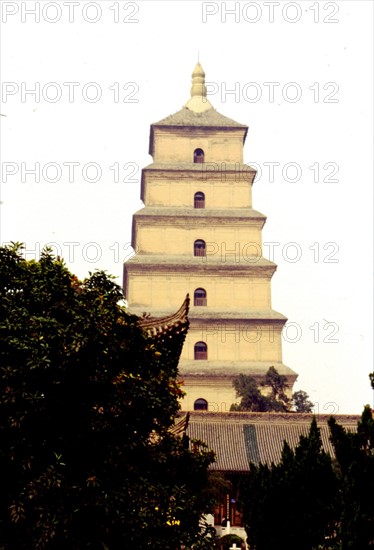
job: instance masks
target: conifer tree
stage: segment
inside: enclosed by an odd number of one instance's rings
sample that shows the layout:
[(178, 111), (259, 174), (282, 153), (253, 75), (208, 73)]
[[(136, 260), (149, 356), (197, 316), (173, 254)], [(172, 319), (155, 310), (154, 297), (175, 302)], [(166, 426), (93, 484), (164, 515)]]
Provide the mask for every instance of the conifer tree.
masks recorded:
[(308, 436), (300, 436), (300, 442), (293, 451), (285, 441), (280, 464), (267, 464), (252, 465), (247, 485), (241, 496), (244, 523), (251, 548), (258, 550), (275, 550), (281, 548), (292, 550), (308, 550), (324, 543), (326, 537), (333, 534), (335, 527), (335, 509), (337, 494), (337, 484), (330, 457), (323, 451), (320, 432), (315, 419), (313, 419)]
[(372, 409), (366, 405), (357, 428), (357, 432), (349, 432), (339, 425), (333, 417), (329, 421), (332, 442), (334, 447), (339, 469), (340, 497), (340, 506), (341, 514), (339, 524), (339, 536), (342, 546), (342, 550), (359, 550), (374, 546), (374, 502), (373, 498), (374, 490), (374, 423)]

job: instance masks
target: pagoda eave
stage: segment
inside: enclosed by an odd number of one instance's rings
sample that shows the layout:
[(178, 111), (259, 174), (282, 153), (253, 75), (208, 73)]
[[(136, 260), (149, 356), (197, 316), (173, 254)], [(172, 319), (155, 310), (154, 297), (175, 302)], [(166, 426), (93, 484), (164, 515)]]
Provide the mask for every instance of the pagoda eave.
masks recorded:
[(259, 212), (250, 208), (237, 209), (233, 209), (229, 211), (225, 209), (198, 209), (190, 207), (181, 207), (177, 208), (156, 206), (154, 207), (146, 207), (138, 211), (134, 215), (134, 219), (144, 220), (149, 219), (157, 222), (157, 218), (161, 218), (166, 221), (170, 218), (174, 219), (178, 215), (178, 220), (188, 218), (188, 221), (195, 217), (201, 225), (205, 219), (210, 223), (213, 221), (218, 221), (227, 224), (234, 222), (241, 222), (250, 223), (258, 225), (262, 228), (266, 220), (266, 216)]
[(193, 379), (193, 383), (199, 383), (203, 384), (212, 377), (216, 380), (223, 384), (227, 383), (227, 379), (231, 380), (242, 374), (251, 376), (260, 381), (265, 377), (270, 367), (274, 367), (280, 375), (287, 376), (288, 384), (293, 384), (296, 380), (298, 376), (296, 372), (282, 363), (272, 362), (261, 362), (241, 361), (191, 361), (181, 360), (179, 364), (179, 375), (184, 379), (185, 383)]

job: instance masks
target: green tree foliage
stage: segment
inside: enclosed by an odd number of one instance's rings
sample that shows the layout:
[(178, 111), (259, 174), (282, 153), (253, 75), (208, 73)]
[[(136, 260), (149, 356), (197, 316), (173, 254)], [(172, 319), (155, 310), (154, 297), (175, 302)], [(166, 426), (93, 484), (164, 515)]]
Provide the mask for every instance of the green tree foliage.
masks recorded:
[[(241, 374), (233, 381), (233, 385), (236, 391), (236, 396), (241, 398), (240, 404), (232, 404), (230, 410), (234, 411), (265, 412), (291, 412), (292, 405), (296, 412), (303, 412), (307, 413), (311, 412), (314, 405), (310, 400), (306, 392), (301, 390), (294, 393), (291, 401), (287, 396), (287, 377), (279, 374), (277, 370), (272, 366), (268, 370), (263, 382), (259, 384), (254, 377)], [(267, 394), (262, 393), (261, 388), (266, 388)]]
[[(227, 494), (232, 491), (232, 484), (221, 472), (217, 471), (208, 471), (208, 485), (206, 491), (209, 499), (217, 503), (219, 503), (226, 499)], [(205, 490), (204, 495), (205, 497)]]
[(39, 262), (23, 260), (19, 245), (0, 247), (0, 549), (7, 550), (121, 549), (128, 548), (176, 549), (181, 541), (188, 545), (200, 538), (199, 518), (210, 506), (209, 498), (201, 496), (207, 485), (207, 468), (214, 458), (201, 444), (190, 450), (188, 439), (175, 437), (169, 432), (177, 413), (181, 391), (176, 379), (178, 361), (185, 335), (175, 333), (172, 338), (151, 340), (139, 326), (137, 317), (129, 315), (118, 303), (123, 298), (121, 289), (103, 272), (96, 272), (82, 283), (48, 252), (43, 253)]
[(339, 523), (339, 535), (342, 550), (359, 550), (374, 546), (374, 421), (370, 407), (366, 406), (364, 410), (356, 432), (349, 432), (339, 425), (334, 418), (330, 419), (329, 424), (331, 435), (339, 468), (340, 496), (340, 505), (341, 515)]
[(321, 440), (318, 427), (314, 418), (308, 437), (301, 436), (299, 444), (293, 451), (285, 442), (280, 464), (270, 466), (265, 464), (251, 465), (249, 480), (242, 491), (241, 498), (245, 525), (251, 547), (256, 550), (272, 550), (278, 548), (298, 549), (325, 548), (338, 548), (342, 550), (363, 550), (374, 546), (374, 425), (373, 412), (370, 407), (366, 406), (357, 427), (357, 431), (349, 431), (338, 424), (335, 418), (331, 417), (329, 421), (330, 434), (336, 457), (333, 469), (330, 457), (322, 450)]
[(280, 463), (276, 465), (252, 465), (245, 491), (241, 495), (244, 523), (251, 548), (258, 550), (277, 550), (282, 547), (291, 550), (308, 550), (324, 543), (325, 537), (333, 533), (334, 525), (337, 484), (330, 457), (323, 451), (319, 428), (313, 418), (308, 437), (301, 436), (298, 446), (293, 451), (285, 442)]
[(301, 390), (298, 391), (293, 393), (292, 398), (293, 406), (295, 410), (295, 412), (304, 413), (311, 413), (313, 410), (314, 404), (309, 400), (309, 396), (308, 395), (305, 391)]
[(233, 411), (237, 411), (264, 412), (268, 410), (268, 400), (261, 392), (256, 381), (253, 377), (241, 374), (237, 378), (233, 380), (233, 385), (236, 391), (237, 397), (241, 397), (241, 402), (238, 404), (232, 404), (230, 410)]
[(279, 410), (289, 410), (289, 400), (286, 394), (287, 384), (287, 377), (278, 373), (278, 372), (274, 367), (270, 367), (265, 377), (264, 383), (262, 385), (270, 388), (271, 392), (269, 398), (277, 408), (278, 405)]
[[(247, 375), (240, 374), (233, 382), (237, 397), (241, 397), (241, 403), (230, 406), (232, 411), (240, 411), (263, 412), (271, 411), (286, 412), (290, 409), (290, 402), (286, 394), (287, 382), (286, 376), (280, 375), (274, 367), (270, 367), (266, 374), (264, 381), (258, 384), (255, 378)], [(271, 391), (265, 396), (259, 388), (264, 387)]]

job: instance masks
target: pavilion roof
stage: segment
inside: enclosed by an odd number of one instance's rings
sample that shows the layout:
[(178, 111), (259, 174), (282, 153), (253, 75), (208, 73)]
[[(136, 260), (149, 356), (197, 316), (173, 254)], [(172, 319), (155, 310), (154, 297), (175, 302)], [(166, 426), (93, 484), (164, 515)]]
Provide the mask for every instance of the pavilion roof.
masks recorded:
[[(216, 462), (210, 467), (215, 470), (231, 472), (248, 472), (250, 468), (250, 463), (258, 464), (263, 463), (276, 463), (280, 461), (284, 440), (293, 448), (298, 444), (300, 435), (308, 435), (313, 415), (297, 413), (239, 413), (235, 412), (219, 413), (200, 411), (191, 412), (187, 433), (188, 437), (203, 440), (216, 454)], [(329, 430), (327, 422), (331, 415), (316, 415), (324, 450), (334, 457), (334, 451), (329, 436)], [(360, 415), (334, 415), (339, 424), (352, 431), (356, 430)]]
[(149, 337), (156, 337), (163, 336), (174, 333), (174, 334), (185, 333), (187, 330), (189, 322), (187, 316), (190, 302), (188, 293), (183, 303), (176, 313), (162, 317), (155, 317), (145, 314), (139, 318), (139, 324), (147, 333)]

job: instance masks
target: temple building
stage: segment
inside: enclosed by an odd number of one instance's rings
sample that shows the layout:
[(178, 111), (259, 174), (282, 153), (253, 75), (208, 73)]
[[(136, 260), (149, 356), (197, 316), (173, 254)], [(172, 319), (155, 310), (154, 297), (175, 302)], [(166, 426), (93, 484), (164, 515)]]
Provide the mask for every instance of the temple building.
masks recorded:
[(141, 195), (145, 207), (134, 214), (132, 241), (135, 254), (124, 266), (124, 291), (130, 311), (138, 315), (148, 314), (148, 318), (169, 318), (180, 306), (188, 293), (191, 300), (189, 319), (190, 325), (179, 364), (179, 369), (186, 395), (181, 404), (184, 411), (205, 410), (212, 412), (228, 412), (232, 403), (238, 402), (232, 380), (241, 373), (254, 376), (260, 383), (271, 365), (287, 378), (289, 397), (297, 374), (282, 362), (282, 330), (287, 318), (271, 308), (271, 281), (277, 265), (262, 256), (262, 231), (266, 217), (252, 207), (252, 186), (257, 171), (243, 163), (243, 149), (249, 127), (217, 113), (207, 98), (204, 71), (198, 62), (192, 76), (191, 97), (180, 111), (151, 125), (149, 150), (154, 162), (142, 170)]
[[(287, 319), (271, 307), (271, 280), (277, 266), (262, 256), (262, 231), (266, 217), (252, 208), (252, 188), (256, 171), (243, 163), (243, 149), (249, 128), (218, 113), (207, 99), (204, 71), (198, 62), (192, 76), (191, 97), (179, 112), (151, 125), (149, 150), (154, 162), (142, 170), (141, 192), (144, 208), (134, 214), (132, 242), (135, 254), (124, 266), (124, 291), (130, 311), (141, 317), (140, 324), (149, 335), (169, 343), (174, 339), (182, 341), (187, 330), (178, 369), (187, 395), (181, 402), (182, 414), (172, 429), (176, 435), (186, 434), (189, 438), (203, 441), (216, 453), (216, 462), (210, 466), (229, 480), (231, 489), (215, 509), (213, 522), (218, 536), (230, 533), (246, 538), (237, 501), (242, 477), (248, 474), (252, 464), (279, 462), (284, 440), (294, 449), (301, 435), (307, 435), (313, 415), (292, 412), (276, 413), (229, 412), (231, 404), (238, 402), (233, 385), (234, 378), (241, 374), (251, 375), (261, 382), (272, 365), (287, 378), (289, 398), (298, 375), (282, 362), (282, 330)], [(324, 449), (334, 457), (327, 424), (328, 415), (316, 415)], [(348, 430), (356, 430), (358, 415), (335, 417)]]
[[(300, 436), (308, 436), (313, 415), (309, 413), (281, 412), (226, 412), (220, 413), (201, 410), (192, 412), (181, 413), (169, 431), (177, 437), (187, 436), (192, 441), (202, 441), (215, 453), (216, 459), (210, 466), (210, 470), (217, 472), (229, 482), (228, 492), (212, 510), (210, 516), (217, 535), (234, 534), (245, 540), (247, 536), (243, 525), (241, 509), (238, 505), (243, 478), (247, 475), (253, 465), (279, 463), (285, 440), (292, 449), (299, 443)], [(161, 343), (163, 351), (171, 350), (170, 360), (174, 362), (178, 360), (188, 327), (189, 298), (187, 297), (177, 312), (162, 318), (157, 318), (146, 315), (139, 319), (140, 326), (147, 332), (148, 336)], [(318, 414), (317, 419), (323, 448), (333, 459), (335, 455), (328, 426), (329, 414)], [(355, 432), (360, 415), (335, 415), (336, 421), (348, 431)]]

